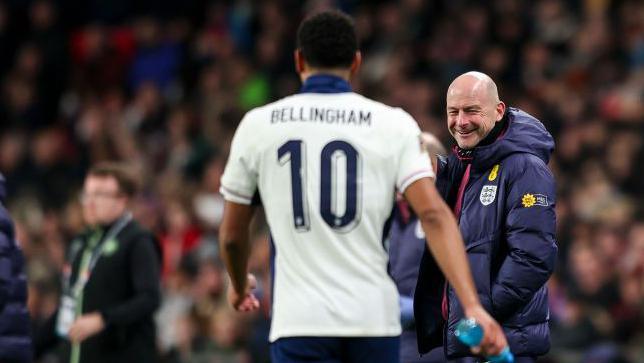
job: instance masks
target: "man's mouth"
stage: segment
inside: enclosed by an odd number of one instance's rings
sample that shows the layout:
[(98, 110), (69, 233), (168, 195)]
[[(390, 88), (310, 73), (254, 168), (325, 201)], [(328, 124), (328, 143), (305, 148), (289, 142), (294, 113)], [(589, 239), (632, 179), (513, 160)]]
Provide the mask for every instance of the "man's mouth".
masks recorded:
[(461, 136), (468, 136), (474, 132), (474, 130), (458, 130), (455, 132)]

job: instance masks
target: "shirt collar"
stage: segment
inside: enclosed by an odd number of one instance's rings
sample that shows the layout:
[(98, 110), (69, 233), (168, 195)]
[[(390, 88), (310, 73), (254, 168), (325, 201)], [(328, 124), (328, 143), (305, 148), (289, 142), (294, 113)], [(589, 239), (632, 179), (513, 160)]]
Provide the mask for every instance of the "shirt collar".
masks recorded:
[(305, 79), (300, 90), (300, 93), (336, 93), (351, 92), (352, 90), (349, 82), (338, 76), (326, 74), (316, 74)]

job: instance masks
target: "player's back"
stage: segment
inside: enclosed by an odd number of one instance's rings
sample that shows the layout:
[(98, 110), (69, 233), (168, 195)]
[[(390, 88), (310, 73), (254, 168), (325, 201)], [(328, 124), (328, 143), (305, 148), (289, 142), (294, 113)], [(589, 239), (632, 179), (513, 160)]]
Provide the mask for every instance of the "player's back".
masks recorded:
[[(396, 288), (387, 273), (387, 254), (383, 245), (383, 235), (386, 222), (391, 213), (396, 187), (403, 190), (407, 184), (432, 173), (428, 158), (422, 152), (417, 137), (420, 132), (414, 120), (402, 110), (389, 107), (351, 92), (335, 93), (304, 93), (292, 96), (249, 112), (241, 123), (234, 140), (229, 165), (235, 158), (244, 170), (238, 174), (228, 166), (222, 181), (222, 190), (228, 199), (238, 197), (240, 202), (248, 203), (253, 184), (259, 191), (270, 228), (275, 250), (271, 340), (289, 336), (392, 336), (400, 333), (398, 304)], [(256, 178), (245, 185), (245, 175), (249, 173)]]

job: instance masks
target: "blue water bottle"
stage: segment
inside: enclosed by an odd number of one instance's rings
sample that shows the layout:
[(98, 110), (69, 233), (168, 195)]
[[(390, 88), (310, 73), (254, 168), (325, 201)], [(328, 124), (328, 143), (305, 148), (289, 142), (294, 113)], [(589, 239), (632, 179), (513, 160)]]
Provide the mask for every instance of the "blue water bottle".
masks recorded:
[[(470, 347), (478, 346), (483, 338), (483, 328), (477, 323), (475, 319), (471, 318), (469, 319), (463, 319), (458, 323), (454, 334), (462, 343)], [(514, 363), (514, 357), (507, 346), (506, 346), (499, 355), (485, 357), (491, 363)]]

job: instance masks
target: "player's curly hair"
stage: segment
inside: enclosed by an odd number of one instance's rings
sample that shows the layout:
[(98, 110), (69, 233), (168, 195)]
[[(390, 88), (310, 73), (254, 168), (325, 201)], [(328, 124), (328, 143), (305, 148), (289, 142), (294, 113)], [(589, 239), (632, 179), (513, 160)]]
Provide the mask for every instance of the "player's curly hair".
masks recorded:
[(358, 49), (358, 44), (357, 37), (353, 21), (349, 16), (339, 11), (332, 10), (318, 13), (309, 17), (302, 22), (298, 30), (297, 37), (297, 47), (302, 53), (305, 61), (312, 67), (325, 68), (338, 68), (349, 67), (353, 60), (355, 53)]

